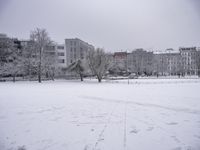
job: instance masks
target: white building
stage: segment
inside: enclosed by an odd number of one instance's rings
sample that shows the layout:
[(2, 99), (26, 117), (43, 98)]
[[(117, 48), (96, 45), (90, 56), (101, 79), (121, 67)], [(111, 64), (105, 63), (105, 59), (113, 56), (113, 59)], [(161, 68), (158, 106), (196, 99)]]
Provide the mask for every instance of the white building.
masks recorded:
[(66, 55), (67, 66), (76, 61), (80, 59), (85, 59), (87, 55), (87, 53), (90, 49), (94, 49), (94, 46), (91, 45), (86, 42), (83, 41), (77, 38), (73, 39), (65, 39)]
[(57, 44), (55, 48), (56, 48), (57, 55), (57, 59), (58, 67), (65, 68), (67, 67), (67, 60), (66, 49), (64, 44)]
[(189, 75), (196, 75), (197, 73), (197, 69), (198, 71), (197, 66), (197, 47), (180, 47), (179, 49), (182, 59), (184, 69), (186, 74)]

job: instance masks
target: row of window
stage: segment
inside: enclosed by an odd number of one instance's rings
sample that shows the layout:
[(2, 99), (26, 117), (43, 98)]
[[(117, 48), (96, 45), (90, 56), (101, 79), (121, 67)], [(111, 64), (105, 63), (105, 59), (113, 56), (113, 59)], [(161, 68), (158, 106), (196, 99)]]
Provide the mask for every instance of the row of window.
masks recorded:
[(65, 63), (65, 60), (63, 59), (58, 59), (58, 63)]
[(76, 46), (76, 41), (70, 41), (70, 45), (72, 46), (72, 45)]
[(57, 49), (64, 49), (64, 46), (57, 46)]
[(58, 56), (64, 56), (64, 52), (58, 52)]

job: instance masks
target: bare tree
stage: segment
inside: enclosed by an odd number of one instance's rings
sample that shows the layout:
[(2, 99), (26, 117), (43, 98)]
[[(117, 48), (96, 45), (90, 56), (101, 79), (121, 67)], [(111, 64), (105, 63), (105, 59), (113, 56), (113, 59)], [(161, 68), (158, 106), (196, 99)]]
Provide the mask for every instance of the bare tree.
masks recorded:
[(36, 56), (37, 59), (38, 57), (37, 64), (38, 68), (37, 70), (38, 78), (38, 82), (41, 82), (42, 70), (42, 59), (44, 55), (44, 51), (45, 47), (49, 45), (51, 42), (51, 41), (46, 30), (45, 29), (41, 29), (37, 28), (35, 30), (31, 32), (30, 38), (33, 43), (35, 44), (34, 47), (37, 53)]
[(31, 80), (32, 76), (37, 73), (37, 63), (36, 59), (37, 53), (34, 42), (32, 41), (27, 41), (27, 43), (24, 47), (23, 45), (22, 55), (24, 60), (24, 74), (28, 76), (29, 80)]
[(88, 64), (93, 74), (97, 77), (98, 81), (98, 82), (102, 82), (101, 81), (106, 72), (109, 68), (109, 58), (107, 54), (105, 53), (103, 49), (99, 48), (95, 49), (97, 50), (91, 50), (88, 52), (87, 61), (88, 59)]
[(67, 70), (72, 71), (70, 72), (74, 72), (80, 76), (81, 81), (83, 81), (83, 76), (85, 69), (84, 63), (83, 60), (78, 60), (76, 61), (70, 65), (68, 66)]
[(57, 57), (55, 53), (53, 51), (53, 54), (45, 53), (44, 55), (45, 57), (43, 59), (43, 64), (42, 69), (44, 72), (47, 79), (49, 79), (49, 78), (53, 80), (54, 80), (55, 73), (57, 68), (56, 65)]

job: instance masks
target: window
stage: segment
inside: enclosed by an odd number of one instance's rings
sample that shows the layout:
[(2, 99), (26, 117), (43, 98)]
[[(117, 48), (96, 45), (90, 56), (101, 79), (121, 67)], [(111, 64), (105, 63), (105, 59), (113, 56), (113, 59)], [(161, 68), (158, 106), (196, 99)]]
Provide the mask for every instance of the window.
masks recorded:
[(64, 53), (62, 52), (58, 52), (58, 56), (64, 56)]
[(84, 59), (84, 55), (85, 54), (81, 53), (80, 54), (81, 59)]
[(55, 50), (55, 46), (45, 46), (45, 50)]
[(58, 63), (65, 63), (65, 60), (63, 59), (58, 59)]
[(64, 49), (64, 46), (57, 46), (57, 49)]

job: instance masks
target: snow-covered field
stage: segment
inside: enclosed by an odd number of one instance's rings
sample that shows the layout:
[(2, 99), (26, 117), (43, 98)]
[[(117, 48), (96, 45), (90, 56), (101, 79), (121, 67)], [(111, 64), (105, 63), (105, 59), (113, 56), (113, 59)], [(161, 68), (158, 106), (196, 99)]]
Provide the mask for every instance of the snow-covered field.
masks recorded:
[(95, 81), (76, 82), (66, 81), (44, 82), (40, 84), (36, 82), (20, 82), (12, 83), (10, 82), (0, 83), (0, 150), (16, 150), (23, 146), (27, 150), (200, 150), (200, 84), (199, 79), (175, 79), (171, 80), (153, 79), (151, 80), (130, 80), (128, 85), (126, 81), (104, 82), (99, 84)]

